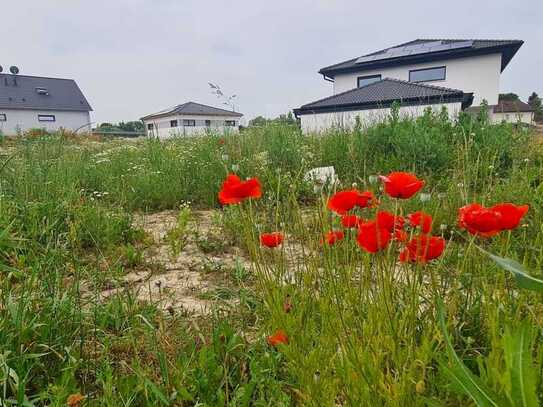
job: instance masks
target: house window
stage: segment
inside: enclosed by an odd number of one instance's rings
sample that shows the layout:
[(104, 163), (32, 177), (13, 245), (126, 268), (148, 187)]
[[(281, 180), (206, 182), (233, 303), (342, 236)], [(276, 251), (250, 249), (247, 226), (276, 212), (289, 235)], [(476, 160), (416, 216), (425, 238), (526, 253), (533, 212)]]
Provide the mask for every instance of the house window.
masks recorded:
[(183, 122), (183, 126), (188, 126), (193, 127), (197, 124), (195, 124), (195, 120), (188, 119), (184, 119)]
[(170, 123), (170, 127), (178, 127), (178, 120), (171, 120)]
[(56, 120), (55, 115), (38, 115), (38, 121), (41, 122), (55, 122)]
[(4, 122), (7, 121), (7, 117), (6, 114), (2, 114), (4, 113), (0, 114), (0, 122)]
[(409, 82), (423, 82), (432, 81), (445, 80), (446, 76), (446, 66), (441, 66), (443, 67), (438, 67), (422, 69), (412, 70), (409, 71)]
[(206, 127), (210, 127), (211, 125), (211, 120), (205, 120), (205, 125)]
[(381, 75), (380, 74), (376, 75), (361, 76), (357, 78), (357, 84), (358, 88), (365, 86), (372, 83), (377, 82), (381, 80)]
[(237, 123), (233, 120), (226, 120), (225, 122), (225, 126), (235, 126), (236, 124)]
[(147, 123), (147, 129), (149, 130), (153, 130), (154, 128), (154, 127), (153, 123), (149, 123), (148, 125)]

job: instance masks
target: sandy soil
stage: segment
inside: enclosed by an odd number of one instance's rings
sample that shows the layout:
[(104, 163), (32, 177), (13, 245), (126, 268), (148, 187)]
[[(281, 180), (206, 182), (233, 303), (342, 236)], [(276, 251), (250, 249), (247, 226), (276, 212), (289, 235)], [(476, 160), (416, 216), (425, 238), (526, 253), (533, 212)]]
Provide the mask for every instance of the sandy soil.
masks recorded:
[(220, 228), (212, 223), (213, 211), (193, 212), (186, 236), (186, 243), (178, 255), (174, 255), (171, 246), (166, 237), (169, 230), (175, 227), (178, 211), (166, 211), (158, 213), (136, 216), (135, 226), (143, 228), (152, 238), (153, 242), (144, 254), (146, 262), (154, 264), (159, 271), (136, 271), (128, 273), (123, 279), (123, 287), (106, 290), (101, 294), (107, 298), (122, 289), (131, 289), (139, 299), (153, 302), (164, 309), (180, 311), (190, 314), (206, 314), (214, 306), (226, 305), (233, 300), (222, 300), (213, 295), (228, 286), (228, 273), (240, 267), (250, 270), (251, 264), (238, 247), (226, 246), (218, 252), (204, 253), (197, 243), (196, 231), (199, 239), (221, 239)]

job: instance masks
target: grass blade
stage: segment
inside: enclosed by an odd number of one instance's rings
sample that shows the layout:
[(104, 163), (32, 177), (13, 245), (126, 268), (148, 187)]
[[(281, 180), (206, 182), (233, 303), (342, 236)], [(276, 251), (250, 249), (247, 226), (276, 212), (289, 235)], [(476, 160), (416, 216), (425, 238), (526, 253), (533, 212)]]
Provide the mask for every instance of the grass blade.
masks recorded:
[(494, 407), (500, 406), (494, 393), (484, 385), (479, 378), (474, 375), (465, 365), (455, 352), (450, 338), (446, 328), (445, 319), (444, 306), (442, 301), (438, 298), (437, 311), (438, 321), (446, 343), (447, 350), (452, 366), (450, 369), (445, 363), (440, 364), (444, 371), (463, 391), (467, 395), (479, 406), (485, 407), (489, 406)]
[(507, 366), (509, 371), (511, 383), (511, 397), (515, 406), (521, 406), (526, 407), (539, 406), (537, 394), (537, 382), (535, 374), (536, 370), (533, 365), (531, 358), (531, 350), (533, 339), (533, 332), (529, 324), (525, 322), (516, 331), (507, 330), (504, 337), (504, 354)]
[(543, 292), (543, 280), (534, 277), (530, 275), (523, 265), (512, 259), (508, 258), (501, 257), (488, 252), (480, 248), (480, 250), (490, 257), (497, 265), (513, 274), (518, 286), (525, 289), (536, 291)]

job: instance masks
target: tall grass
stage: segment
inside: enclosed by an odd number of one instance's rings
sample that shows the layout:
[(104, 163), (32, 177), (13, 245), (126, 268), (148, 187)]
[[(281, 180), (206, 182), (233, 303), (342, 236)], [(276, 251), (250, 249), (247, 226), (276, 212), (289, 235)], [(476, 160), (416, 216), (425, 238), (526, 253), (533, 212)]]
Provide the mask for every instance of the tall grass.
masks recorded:
[[(435, 307), (443, 299), (446, 324), (455, 354), (506, 405), (519, 405), (512, 385), (509, 350), (521, 325), (531, 327), (530, 366), (537, 372), (536, 391), (541, 398), (541, 294), (518, 289), (511, 277), (484, 256), (455, 226), (457, 208), (472, 201), (490, 204), (502, 201), (531, 204), (526, 224), (517, 230), (477, 244), (498, 255), (516, 259), (534, 271), (542, 269), (542, 151), (529, 132), (507, 124), (493, 125), (466, 117), (452, 123), (444, 115), (428, 113), (415, 120), (393, 117), (367, 130), (335, 131), (319, 136), (302, 136), (295, 127), (271, 126), (248, 130), (234, 136), (209, 135), (194, 139), (94, 142), (53, 135), (4, 141), (0, 177), (0, 400), (7, 405), (65, 405), (69, 394), (83, 393), (88, 405), (391, 405), (466, 405), (469, 399), (446, 372), (452, 365)], [(265, 193), (262, 199), (220, 211), (225, 233), (244, 248), (255, 264), (251, 290), (244, 291), (235, 310), (195, 320), (176, 313), (163, 313), (152, 304), (140, 302), (127, 291), (104, 301), (97, 294), (136, 263), (134, 252), (147, 244), (145, 235), (132, 224), (134, 213), (178, 208), (183, 203), (195, 208), (219, 208), (216, 197), (222, 181), (228, 172), (260, 177)], [(354, 184), (381, 193), (372, 176), (394, 170), (410, 170), (426, 180), (429, 199), (405, 201), (401, 206), (381, 196), (382, 207), (405, 214), (419, 208), (435, 216), (434, 233), (443, 235), (449, 243), (442, 259), (426, 266), (399, 265), (394, 247), (376, 257), (362, 253), (351, 238), (332, 248), (319, 244), (324, 232), (340, 224), (324, 207), (330, 190), (317, 191), (303, 179), (306, 171), (317, 166), (334, 166), (345, 189)], [(258, 233), (280, 229), (288, 233), (284, 248), (268, 252), (259, 246)], [(287, 330), (291, 342), (278, 350), (269, 347), (263, 338), (279, 328)], [(286, 300), (293, 304), (290, 313), (283, 310)]]

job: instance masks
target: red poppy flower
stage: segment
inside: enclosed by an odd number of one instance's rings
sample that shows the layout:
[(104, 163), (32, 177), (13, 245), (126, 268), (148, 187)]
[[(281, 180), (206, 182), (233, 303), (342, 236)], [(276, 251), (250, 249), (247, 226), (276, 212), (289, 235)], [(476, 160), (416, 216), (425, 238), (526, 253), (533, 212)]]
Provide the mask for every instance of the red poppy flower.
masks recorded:
[(422, 211), (417, 211), (407, 216), (412, 227), (419, 227), (423, 233), (430, 233), (432, 228), (433, 219), (432, 216)]
[(500, 214), (499, 224), (500, 230), (510, 230), (515, 229), (519, 225), (520, 221), (529, 209), (529, 205), (519, 205), (519, 206), (509, 203), (502, 203), (494, 206), (490, 209)]
[(344, 232), (342, 231), (330, 231), (326, 233), (324, 239), (320, 242), (323, 244), (325, 243), (329, 245), (332, 245), (339, 241), (344, 239)]
[(282, 244), (284, 237), (282, 233), (278, 232), (273, 232), (271, 233), (265, 233), (261, 234), (260, 239), (261, 244), (269, 248), (274, 248)]
[(396, 229), (402, 229), (404, 225), (405, 221), (402, 216), (396, 216), (391, 213), (387, 211), (378, 211), (376, 215), (376, 221), (379, 227), (387, 230), (392, 233)]
[(404, 242), (405, 242), (408, 240), (409, 236), (407, 232), (405, 230), (401, 229), (395, 229), (393, 233), (393, 239), (397, 241)]
[(405, 262), (417, 262), (424, 263), (437, 258), (442, 254), (445, 248), (445, 241), (442, 237), (434, 236), (430, 236), (426, 234), (420, 234), (422, 235), (415, 236), (409, 241), (405, 249), (400, 254), (400, 261)]
[(391, 232), (385, 228), (379, 227), (375, 221), (374, 221), (361, 224), (359, 228), (359, 233), (357, 239), (358, 245), (366, 251), (371, 253), (375, 253), (386, 248), (391, 238)]
[(341, 217), (341, 223), (343, 227), (348, 228), (357, 228), (359, 225), (364, 220), (355, 215), (350, 215), (346, 214)]
[(355, 189), (351, 190), (341, 191), (333, 195), (329, 200), (327, 205), (329, 209), (341, 215), (345, 214), (356, 206), (363, 208), (370, 206), (375, 202), (375, 197), (372, 192), (368, 191), (361, 192)]
[(285, 344), (284, 345), (288, 344), (289, 340), (287, 335), (285, 331), (280, 329), (276, 331), (273, 335), (268, 336), (267, 339), (268, 344), (274, 347), (276, 347), (281, 344)]
[(365, 208), (373, 206), (377, 204), (377, 201), (375, 195), (370, 191), (364, 191), (360, 193), (359, 194), (357, 200), (356, 205), (361, 208)]
[(384, 184), (385, 193), (394, 198), (406, 199), (410, 198), (418, 192), (424, 185), (425, 181), (419, 179), (413, 174), (405, 172), (393, 172), (388, 175), (380, 177)]
[(500, 223), (502, 215), (498, 212), (491, 209), (486, 208), (479, 204), (473, 203), (474, 204), (467, 205), (459, 209), (459, 218), (458, 222), (460, 227), (466, 229), (469, 233), (485, 237), (490, 237), (496, 235), (501, 229)]
[(252, 178), (246, 181), (241, 181), (239, 177), (233, 174), (229, 174), (223, 184), (218, 196), (219, 201), (222, 205), (233, 204), (237, 204), (246, 199), (251, 198), (260, 198), (262, 194), (260, 181), (256, 178)]

